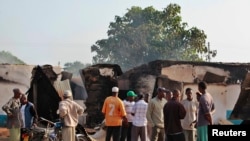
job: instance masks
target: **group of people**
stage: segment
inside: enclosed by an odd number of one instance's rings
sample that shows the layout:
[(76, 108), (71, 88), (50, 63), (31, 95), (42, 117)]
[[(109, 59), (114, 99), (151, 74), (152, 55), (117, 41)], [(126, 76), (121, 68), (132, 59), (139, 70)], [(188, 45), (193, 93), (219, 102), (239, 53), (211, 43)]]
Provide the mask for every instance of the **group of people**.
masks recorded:
[(10, 133), (10, 137), (9, 140), (12, 141), (18, 141), (23, 140), (22, 135), (25, 131), (25, 129), (30, 128), (35, 124), (36, 124), (38, 118), (36, 110), (33, 104), (27, 100), (27, 96), (20, 91), (20, 89), (16, 88), (13, 89), (14, 96), (2, 107), (3, 111), (5, 111), (7, 115), (7, 128), (8, 128)]
[(148, 103), (147, 103), (143, 94), (137, 94), (136, 95), (134, 91), (128, 91), (127, 94), (127, 98), (123, 101), (118, 97), (119, 89), (118, 87), (113, 87), (112, 90), (112, 95), (106, 98), (103, 105), (102, 110), (102, 112), (105, 116), (105, 124), (107, 128), (106, 138), (105, 139), (106, 141), (110, 141), (112, 137), (112, 141), (138, 141), (139, 136), (141, 140), (142, 141), (146, 141), (147, 135), (147, 120), (146, 115), (148, 107)]
[[(163, 87), (157, 88), (157, 95), (151, 99), (145, 98), (146, 94), (135, 94), (134, 91), (128, 91), (126, 99), (122, 100), (118, 97), (119, 89), (118, 87), (112, 87), (112, 96), (107, 97), (104, 102), (102, 109), (102, 112), (105, 117), (105, 124), (107, 128), (106, 141), (128, 141), (139, 141), (147, 141), (147, 137), (151, 141), (208, 141), (208, 135), (207, 130), (208, 126), (213, 124), (213, 115), (215, 108), (213, 98), (207, 91), (207, 83), (202, 81), (198, 83), (198, 92), (194, 93), (191, 88), (186, 88), (185, 93), (186, 98), (181, 101), (181, 92), (177, 88), (171, 91)], [(196, 99), (194, 98), (194, 94), (196, 94)]]
[[(193, 97), (193, 91), (190, 87), (185, 90), (186, 99), (181, 100), (181, 92), (177, 89), (171, 91), (163, 87), (157, 88), (157, 95), (151, 99), (148, 99), (148, 95), (144, 94), (137, 94), (133, 91), (128, 91), (126, 99), (122, 100), (118, 97), (119, 91), (119, 87), (112, 87), (112, 95), (106, 98), (102, 108), (102, 112), (105, 117), (105, 123), (107, 131), (105, 140), (108, 141), (134, 141), (146, 141), (148, 137), (151, 141), (207, 141), (208, 139), (207, 126), (213, 124), (213, 120), (212, 115), (215, 110), (214, 102), (212, 96), (207, 91), (207, 84), (204, 82), (198, 82), (198, 92), (196, 92), (197, 101)], [(24, 129), (30, 128), (37, 123), (38, 116), (34, 104), (27, 100), (27, 95), (23, 94), (17, 87), (13, 90), (14, 96), (1, 108), (7, 113), (7, 128), (9, 128), (10, 134), (10, 141), (22, 141), (22, 137), (21, 135)], [(84, 113), (84, 109), (80, 105), (73, 101), (71, 90), (66, 90), (63, 95), (63, 98), (59, 105), (58, 113), (63, 122), (62, 135), (62, 139), (68, 141), (75, 141), (75, 128), (78, 123), (78, 116)]]
[[(23, 141), (23, 137), (22, 136), (24, 131), (28, 129), (31, 129), (32, 126), (37, 126), (38, 115), (35, 107), (34, 104), (29, 101), (28, 102), (27, 96), (21, 92), (19, 88), (14, 88), (13, 91), (14, 95), (7, 103), (3, 105), (2, 109), (6, 112), (7, 116), (7, 127), (9, 130), (10, 134), (9, 141)], [(59, 106), (58, 113), (63, 123), (62, 132), (62, 139), (65, 141), (75, 141), (75, 127), (77, 126), (78, 122), (78, 116), (82, 114), (83, 114), (84, 110), (82, 106), (73, 101), (72, 94), (73, 93), (69, 90), (64, 91), (64, 92), (62, 101), (60, 101)]]

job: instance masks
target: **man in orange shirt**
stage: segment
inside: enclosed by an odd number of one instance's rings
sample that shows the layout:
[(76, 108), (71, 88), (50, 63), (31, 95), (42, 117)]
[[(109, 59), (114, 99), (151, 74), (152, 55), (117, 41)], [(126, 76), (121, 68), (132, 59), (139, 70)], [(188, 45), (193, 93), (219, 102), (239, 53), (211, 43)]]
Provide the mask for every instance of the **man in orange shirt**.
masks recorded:
[(125, 108), (121, 99), (118, 97), (119, 89), (118, 87), (113, 87), (112, 90), (112, 96), (107, 97), (104, 102), (104, 104), (102, 108), (102, 113), (104, 114), (105, 118), (105, 124), (107, 127), (107, 132), (105, 141), (110, 141), (110, 140), (112, 136), (113, 141), (119, 141), (120, 139), (122, 123), (123, 122), (128, 124), (128, 121), (127, 121)]

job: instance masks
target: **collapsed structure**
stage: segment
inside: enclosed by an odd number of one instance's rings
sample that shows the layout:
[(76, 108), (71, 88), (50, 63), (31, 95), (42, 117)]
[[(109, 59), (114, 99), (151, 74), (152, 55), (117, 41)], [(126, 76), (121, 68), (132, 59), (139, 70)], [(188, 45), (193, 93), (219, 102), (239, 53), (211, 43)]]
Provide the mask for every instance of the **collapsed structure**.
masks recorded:
[[(93, 127), (101, 123), (104, 118), (101, 112), (103, 103), (106, 97), (111, 95), (111, 87), (116, 86), (120, 87), (119, 97), (124, 100), (127, 91), (132, 90), (137, 93), (148, 94), (151, 98), (155, 96), (157, 87), (162, 86), (170, 90), (179, 89), (182, 93), (182, 99), (185, 98), (184, 92), (186, 88), (191, 87), (195, 92), (199, 90), (197, 84), (200, 81), (206, 81), (208, 84), (208, 90), (214, 98), (216, 109), (214, 116), (214, 120), (215, 124), (220, 124), (226, 120), (233, 124), (240, 124), (244, 121), (250, 119), (250, 105), (249, 101), (250, 81), (250, 64), (246, 63), (226, 63), (204, 62), (175, 61), (163, 60), (157, 60), (136, 67), (123, 73), (118, 64), (96, 64), (80, 70), (81, 77), (72, 79), (71, 73), (65, 72), (59, 67), (55, 67), (48, 65), (40, 66), (18, 65), (0, 64), (0, 92), (2, 97), (0, 100), (1, 107), (12, 95), (12, 88), (17, 87), (27, 94), (29, 99), (36, 105), (39, 115), (51, 120), (54, 120), (58, 118), (56, 111), (64, 89), (72, 89), (75, 100), (83, 106), (86, 106), (86, 118), (84, 116), (81, 122), (86, 123), (88, 126)], [(2, 127), (6, 116), (4, 112), (0, 110), (0, 121)], [(82, 85), (78, 83), (82, 81)]]
[(87, 112), (86, 121), (87, 126), (93, 127), (102, 122), (104, 118), (103, 114), (101, 113), (102, 107), (103, 104), (106, 97), (111, 95), (111, 88), (114, 86), (118, 86), (118, 84), (117, 80), (122, 73), (122, 71), (119, 65), (115, 64), (99, 64), (91, 66), (90, 66), (81, 70), (80, 72), (87, 92), (88, 93), (88, 97), (86, 100), (85, 104), (87, 108), (86, 111)]
[(246, 116), (243, 118), (238, 117), (238, 119), (234, 118), (229, 118), (233, 110), (240, 112), (245, 102), (236, 103), (238, 98), (243, 100), (247, 100), (249, 89), (242, 88), (242, 84), (247, 85), (243, 87), (249, 86), (250, 79), (248, 77), (250, 66), (248, 63), (225, 63), (203, 62), (177, 61), (161, 60), (157, 60), (134, 68), (124, 73), (114, 65), (101, 64), (88, 67), (81, 71), (84, 77), (84, 81), (88, 95), (87, 103), (86, 104), (88, 111), (87, 123), (89, 124), (93, 123), (97, 124), (103, 121), (101, 110), (104, 99), (111, 94), (111, 89), (112, 85), (117, 85), (120, 89), (120, 93), (119, 97), (124, 100), (125, 94), (128, 90), (133, 90), (137, 93), (148, 94), (151, 98), (155, 96), (157, 87), (162, 86), (170, 90), (179, 89), (182, 93), (182, 99), (185, 98), (184, 92), (186, 88), (191, 87), (195, 92), (199, 90), (197, 85), (199, 81), (204, 81), (208, 83), (208, 90), (214, 98), (216, 109), (216, 111), (214, 115), (215, 123), (219, 124), (226, 120), (230, 121), (234, 124), (240, 124), (247, 116), (249, 119), (249, 112), (244, 111)]
[[(9, 100), (13, 95), (12, 89), (18, 87), (24, 94), (28, 95), (28, 100), (32, 102), (35, 106), (39, 117), (43, 117), (49, 120), (58, 120), (59, 116), (56, 111), (58, 110), (59, 103), (62, 99), (62, 95), (64, 90), (71, 90), (73, 94), (73, 99), (78, 103), (84, 107), (83, 99), (87, 96), (84, 86), (79, 84), (79, 80), (73, 79), (71, 75), (66, 75), (69, 73), (64, 72), (60, 67), (48, 65), (39, 66), (21, 65), (16, 65), (2, 64), (0, 67), (0, 92), (2, 97), (0, 100), (1, 106)], [(0, 114), (0, 125), (3, 126), (6, 124), (6, 115), (1, 109)]]

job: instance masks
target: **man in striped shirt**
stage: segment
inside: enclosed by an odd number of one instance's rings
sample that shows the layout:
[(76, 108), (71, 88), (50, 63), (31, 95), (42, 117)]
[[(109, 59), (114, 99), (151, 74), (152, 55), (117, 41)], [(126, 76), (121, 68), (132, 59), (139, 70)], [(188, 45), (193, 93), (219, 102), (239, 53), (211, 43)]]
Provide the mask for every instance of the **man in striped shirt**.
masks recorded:
[(131, 141), (138, 141), (138, 137), (140, 136), (140, 141), (146, 141), (147, 139), (147, 121), (146, 114), (148, 106), (148, 103), (146, 103), (142, 94), (137, 94), (138, 100), (133, 107), (132, 111), (132, 115), (134, 116), (132, 124), (133, 124), (132, 129), (131, 137)]

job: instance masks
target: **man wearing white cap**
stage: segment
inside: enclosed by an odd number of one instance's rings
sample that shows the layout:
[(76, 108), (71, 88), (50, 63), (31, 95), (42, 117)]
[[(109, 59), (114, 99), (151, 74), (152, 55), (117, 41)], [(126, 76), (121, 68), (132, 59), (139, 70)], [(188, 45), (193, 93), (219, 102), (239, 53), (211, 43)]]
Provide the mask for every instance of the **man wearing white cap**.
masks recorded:
[(123, 120), (127, 125), (127, 123), (126, 112), (122, 101), (118, 96), (119, 88), (117, 87), (113, 87), (112, 90), (112, 96), (107, 97), (104, 102), (102, 109), (102, 113), (104, 114), (105, 118), (105, 124), (107, 127), (106, 141), (110, 141), (112, 136), (113, 141), (120, 141), (121, 129)]
[(59, 104), (59, 115), (61, 119), (62, 117), (63, 122), (62, 133), (62, 137), (63, 141), (75, 141), (75, 127), (77, 126), (78, 122), (78, 116), (83, 114), (84, 110), (81, 106), (72, 100), (72, 93), (70, 90), (66, 90), (63, 95), (63, 99), (64, 98)]

